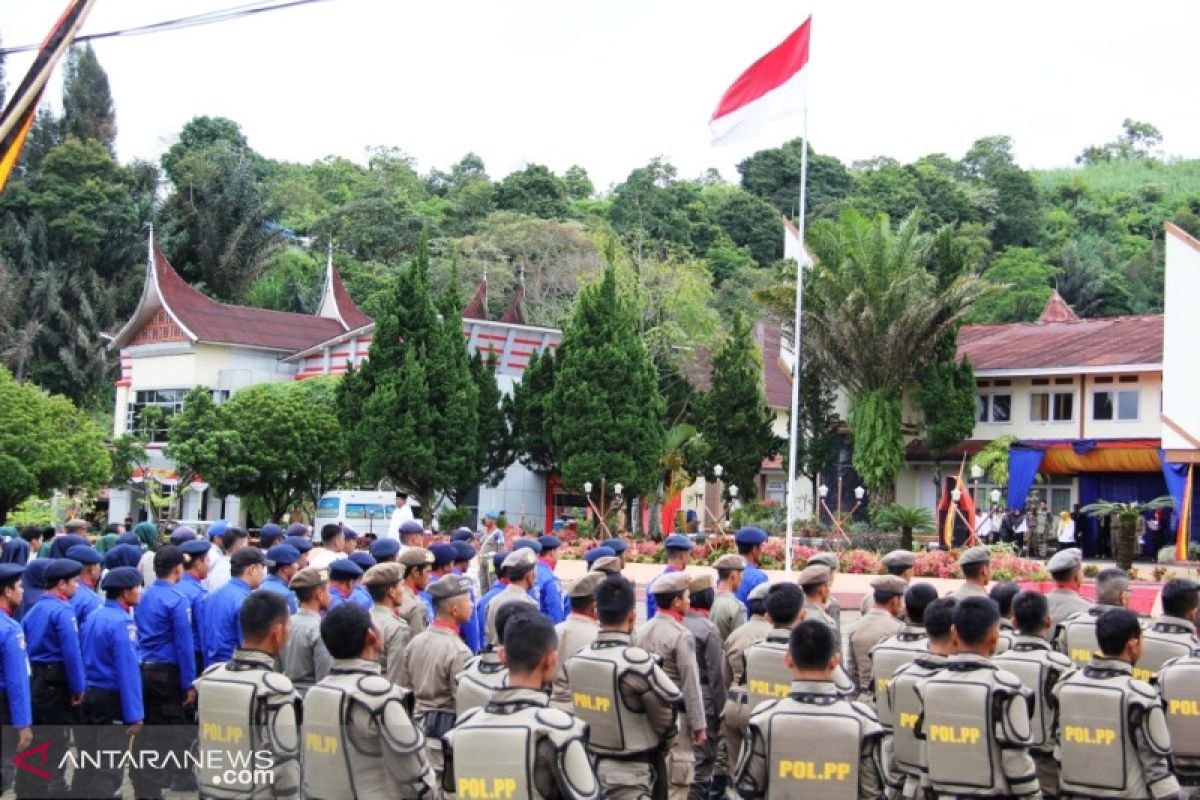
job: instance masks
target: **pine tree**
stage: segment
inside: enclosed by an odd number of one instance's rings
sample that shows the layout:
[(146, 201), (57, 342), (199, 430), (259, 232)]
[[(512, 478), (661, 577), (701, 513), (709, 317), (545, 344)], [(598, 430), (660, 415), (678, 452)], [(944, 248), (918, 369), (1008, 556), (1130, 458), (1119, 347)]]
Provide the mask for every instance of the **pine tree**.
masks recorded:
[(724, 486), (737, 485), (741, 496), (748, 500), (756, 495), (755, 478), (760, 471), (763, 459), (772, 457), (778, 452), (781, 441), (773, 432), (773, 415), (766, 401), (762, 380), (762, 360), (749, 322), (742, 312), (734, 313), (730, 331), (714, 355), (710, 390), (705, 394), (701, 403), (701, 431), (708, 449), (705, 468), (711, 480), (715, 477), (713, 466), (722, 464)]
[(481, 481), (485, 486), (494, 487), (501, 482), (514, 456), (509, 430), (502, 402), (502, 396), (495, 378), (498, 359), (493, 351), (485, 362), (481, 354), (477, 351), (470, 360), (471, 372), (477, 388), (478, 403), (477, 407), (478, 429), (477, 469)]
[(835, 391), (828, 378), (813, 364), (805, 363), (801, 371), (801, 383), (799, 389), (799, 409), (797, 473), (808, 478), (811, 484), (815, 513), (818, 486), (822, 475), (829, 475), (835, 466), (836, 458), (835, 448), (840, 421), (835, 411)]
[(430, 396), (435, 408), (433, 422), (440, 489), (461, 505), (466, 494), (480, 483), (479, 456), (479, 391), (473, 374), (462, 329), (461, 311), (463, 303), (458, 290), (457, 271), (455, 266), (451, 281), (438, 303), (440, 314), (436, 322), (428, 370)]
[(116, 122), (114, 105), (107, 75), (98, 60), (92, 47), (90, 43), (81, 46), (75, 46), (69, 52), (64, 71), (63, 106), (62, 130), (65, 137), (73, 136), (81, 141), (94, 140), (104, 145), (111, 153), (115, 153)]
[(658, 462), (662, 452), (664, 436), (664, 404), (658, 392), (656, 372), (637, 333), (637, 326), (629, 301), (618, 293), (615, 265), (610, 258), (600, 282), (582, 289), (563, 335), (556, 359), (554, 390), (545, 409), (545, 418), (565, 486), (577, 488), (606, 477), (609, 485), (623, 483), (628, 498), (656, 489), (659, 476)]
[(513, 452), (522, 465), (536, 472), (549, 473), (558, 471), (558, 464), (555, 458), (547, 411), (554, 389), (556, 369), (556, 359), (550, 349), (539, 354), (535, 349), (530, 357), (521, 381), (514, 386), (512, 393), (504, 399), (503, 406), (511, 432), (511, 444)]

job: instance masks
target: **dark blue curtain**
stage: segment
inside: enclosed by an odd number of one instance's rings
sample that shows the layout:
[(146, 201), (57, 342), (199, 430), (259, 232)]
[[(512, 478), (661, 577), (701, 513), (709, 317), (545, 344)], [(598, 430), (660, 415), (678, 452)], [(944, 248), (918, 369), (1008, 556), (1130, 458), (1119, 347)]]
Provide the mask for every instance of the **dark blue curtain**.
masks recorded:
[[(1079, 505), (1084, 506), (1101, 500), (1111, 502), (1147, 502), (1167, 493), (1167, 483), (1162, 473), (1081, 473), (1079, 477)], [(1086, 515), (1079, 523), (1081, 542), (1085, 555), (1094, 556), (1098, 551), (1099, 519)], [(1145, 541), (1141, 554), (1149, 556), (1154, 554), (1154, 542)], [(1170, 543), (1174, 539), (1164, 530), (1160, 536), (1161, 540), (1160, 547)]]
[(1007, 508), (1023, 509), (1026, 507), (1026, 502), (1043, 459), (1044, 451), (1040, 449), (1019, 448), (1014, 447), (1009, 450), (1009, 475), (1007, 491)]

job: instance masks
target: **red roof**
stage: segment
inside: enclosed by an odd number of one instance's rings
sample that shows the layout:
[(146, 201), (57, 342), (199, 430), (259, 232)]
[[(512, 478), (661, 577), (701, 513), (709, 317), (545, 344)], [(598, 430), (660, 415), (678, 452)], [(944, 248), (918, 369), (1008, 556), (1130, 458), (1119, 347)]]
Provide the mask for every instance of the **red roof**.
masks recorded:
[(524, 308), (525, 292), (525, 286), (523, 281), (518, 285), (517, 289), (509, 306), (501, 318), (501, 322), (521, 325), (525, 324)]
[(1078, 322), (1079, 318), (1070, 306), (1055, 288), (1050, 296), (1038, 321), (1042, 323), (1057, 322)]
[(344, 333), (343, 325), (335, 319), (232, 305), (221, 304), (194, 289), (181, 278), (155, 243), (153, 247), (154, 273), (164, 304), (189, 335), (199, 341), (233, 344), (292, 352), (299, 351)]
[(485, 277), (478, 286), (471, 300), (463, 311), (461, 316), (465, 319), (473, 319), (488, 320), (486, 303), (487, 287), (487, 281)]
[(1161, 365), (1163, 357), (1163, 317), (1159, 315), (1082, 319), (1071, 321), (962, 326), (958, 338), (958, 355), (968, 356), (975, 371), (1004, 370), (1031, 370), (1109, 367), (1133, 365)]
[(354, 302), (347, 291), (339, 274), (336, 270), (331, 270), (331, 279), (333, 295), (342, 319), (350, 331), (373, 324), (373, 320), (363, 312)]
[[(791, 388), (790, 371), (781, 353), (780, 332), (777, 326), (763, 322), (755, 323), (753, 331), (763, 362), (763, 379), (764, 393), (768, 404), (771, 408), (782, 409), (790, 408), (791, 398)], [(711, 388), (712, 355), (706, 348), (697, 348), (681, 360), (681, 371), (698, 390), (707, 391)]]

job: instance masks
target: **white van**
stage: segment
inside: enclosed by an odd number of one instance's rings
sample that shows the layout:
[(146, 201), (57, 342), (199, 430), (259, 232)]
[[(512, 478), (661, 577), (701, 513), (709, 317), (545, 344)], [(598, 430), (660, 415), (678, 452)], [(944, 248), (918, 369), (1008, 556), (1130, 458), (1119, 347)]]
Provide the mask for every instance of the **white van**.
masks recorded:
[[(331, 523), (344, 523), (361, 535), (373, 534), (378, 538), (385, 538), (395, 507), (395, 494), (389, 491), (357, 490), (330, 491), (319, 499), (313, 522), (314, 537), (319, 537), (322, 526)], [(409, 504), (416, 518), (420, 518), (420, 507), (410, 499)]]

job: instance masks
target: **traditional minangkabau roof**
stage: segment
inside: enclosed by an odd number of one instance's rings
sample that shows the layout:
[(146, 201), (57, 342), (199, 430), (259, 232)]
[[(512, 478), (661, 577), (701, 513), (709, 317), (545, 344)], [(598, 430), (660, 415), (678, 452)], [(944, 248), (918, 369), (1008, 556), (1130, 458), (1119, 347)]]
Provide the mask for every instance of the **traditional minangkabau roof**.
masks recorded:
[(464, 319), (488, 320), (487, 307), (487, 277), (486, 270), (472, 298), (463, 311), (461, 316)]
[(500, 320), (506, 323), (521, 325), (525, 324), (524, 304), (525, 298), (525, 285), (523, 273), (519, 284), (511, 302)]
[[(276, 311), (219, 303), (188, 285), (177, 273), (156, 244), (152, 232), (149, 241), (145, 284), (136, 311), (108, 345), (110, 349), (118, 350), (128, 345), (156, 315), (164, 314), (188, 341), (225, 344), (292, 353), (337, 336), (348, 330), (352, 320), (372, 323), (350, 300), (334, 271), (335, 285), (325, 291), (334, 295), (342, 319)], [(337, 297), (339, 287), (346, 302)]]
[(373, 320), (358, 308), (347, 292), (338, 272), (334, 269), (333, 262), (332, 246), (329, 247), (322, 297), (315, 316), (334, 319), (341, 323), (346, 331), (355, 330), (372, 324)]
[(1040, 323), (1069, 322), (1077, 322), (1081, 320), (1055, 288), (1050, 296), (1038, 321)]
[[(781, 333), (778, 326), (767, 322), (757, 322), (752, 329), (762, 358), (762, 372), (764, 395), (768, 405), (774, 409), (788, 409), (791, 403), (791, 387), (790, 366), (783, 354), (781, 343)], [(681, 371), (694, 387), (702, 391), (707, 391), (711, 388), (712, 354), (707, 348), (696, 348), (681, 359)]]

